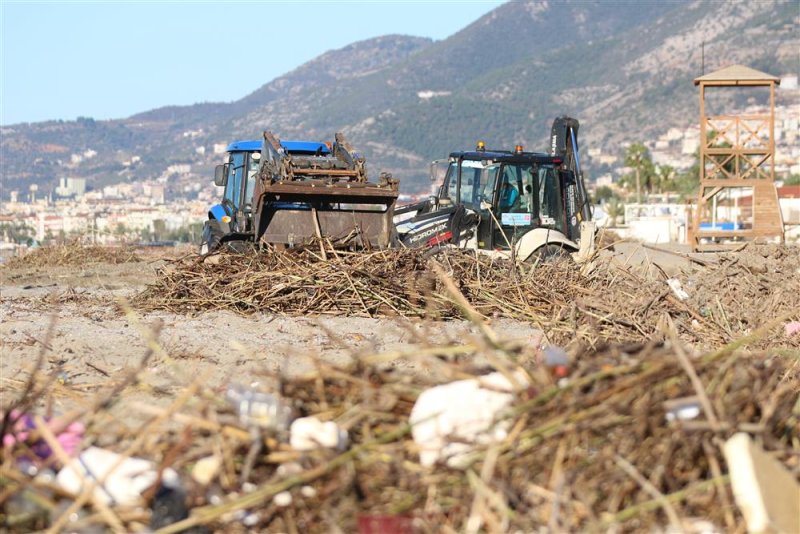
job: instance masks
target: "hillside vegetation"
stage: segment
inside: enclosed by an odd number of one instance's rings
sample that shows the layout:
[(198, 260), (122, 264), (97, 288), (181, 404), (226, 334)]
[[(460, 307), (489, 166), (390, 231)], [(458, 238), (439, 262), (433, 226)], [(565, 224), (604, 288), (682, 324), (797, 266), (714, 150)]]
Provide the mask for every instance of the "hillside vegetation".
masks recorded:
[[(209, 150), (214, 143), (259, 136), (267, 128), (286, 138), (330, 139), (335, 131), (343, 131), (368, 157), (371, 172), (390, 170), (406, 184), (421, 183), (427, 174), (427, 161), (471, 145), (480, 137), (495, 147), (521, 142), (531, 149), (544, 149), (550, 123), (556, 115), (569, 114), (581, 120), (583, 144), (616, 151), (620, 143), (639, 141), (676, 127), (684, 127), (697, 122), (696, 90), (691, 81), (701, 73), (701, 43), (705, 43), (705, 72), (738, 62), (778, 76), (800, 72), (797, 0), (771, 0), (760, 2), (660, 2), (546, 1), (506, 3), (444, 41), (394, 35), (376, 38), (331, 51), (262, 86), (236, 102), (160, 108), (120, 120), (100, 121), (85, 119), (4, 126), (2, 130), (4, 192), (34, 182), (49, 188), (60, 176), (86, 176), (91, 183), (152, 178), (172, 163), (191, 163), (198, 172), (208, 172), (217, 159)], [(92, 161), (68, 167), (69, 155), (89, 149), (100, 153)], [(121, 164), (135, 154), (142, 162), (130, 169)], [(197, 155), (196, 146), (206, 146), (206, 155)], [(198, 132), (193, 139), (182, 134), (189, 130)]]

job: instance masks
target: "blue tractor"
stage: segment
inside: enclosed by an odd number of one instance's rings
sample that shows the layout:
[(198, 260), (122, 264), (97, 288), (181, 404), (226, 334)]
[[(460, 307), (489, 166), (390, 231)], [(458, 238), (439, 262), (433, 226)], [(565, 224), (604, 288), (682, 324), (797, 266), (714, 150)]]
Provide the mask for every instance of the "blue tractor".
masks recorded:
[(241, 141), (233, 143), (227, 148), (227, 161), (215, 169), (215, 185), (225, 187), (221, 202), (211, 207), (205, 224), (200, 252), (206, 254), (227, 243), (234, 247), (243, 242), (291, 247), (303, 245), (315, 239), (328, 239), (335, 245), (353, 248), (385, 248), (392, 245), (394, 238), (393, 213), (398, 194), (398, 182), (386, 174), (382, 174), (378, 183), (368, 182), (364, 158), (354, 152), (342, 134), (336, 134), (334, 142), (282, 141), (270, 132), (264, 132), (264, 141)]

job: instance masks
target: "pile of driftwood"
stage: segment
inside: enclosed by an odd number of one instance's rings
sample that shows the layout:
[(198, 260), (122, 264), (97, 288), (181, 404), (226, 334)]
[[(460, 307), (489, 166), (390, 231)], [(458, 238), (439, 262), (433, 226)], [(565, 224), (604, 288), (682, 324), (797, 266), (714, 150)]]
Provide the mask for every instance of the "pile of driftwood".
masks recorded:
[[(734, 532), (743, 521), (733, 499), (721, 443), (736, 432), (746, 432), (789, 470), (798, 473), (800, 367), (796, 360), (770, 352), (736, 352), (737, 343), (696, 357), (686, 353), (673, 330), (666, 330), (667, 342), (581, 352), (572, 361), (570, 374), (558, 384), (538, 357), (524, 354), (532, 348), (506, 342), (484, 327), (482, 339), (468, 345), (435, 347), (404, 355), (417, 369), (390, 365), (398, 355), (356, 356), (347, 368), (314, 361), (316, 371), (301, 377), (258, 375), (247, 377), (260, 385), (244, 386), (253, 395), (266, 395), (292, 410), (292, 417), (311, 416), (335, 423), (348, 434), (345, 447), (298, 451), (288, 443), (277, 411), (246, 409), (251, 417), (271, 415), (278, 422), (268, 429), (252, 425), (225, 391), (209, 389), (206, 377), (188, 377), (189, 385), (167, 407), (147, 404), (135, 399), (145, 377), (138, 369), (117, 378), (94, 397), (84, 397), (85, 407), (63, 415), (57, 429), (46, 428), (43, 418), (35, 418), (22, 435), (15, 414), (40, 411), (57, 395), (77, 396), (86, 394), (58, 384), (57, 374), (32, 373), (30, 381), (3, 395), (3, 460), (0, 469), (0, 519), (5, 529), (22, 531), (57, 527), (77, 531), (99, 526), (122, 531), (178, 532), (203, 526), (213, 531), (318, 532), (399, 532), (608, 531), (659, 531), (669, 526), (680, 532), (704, 527)], [(480, 374), (473, 363), (479, 356), (494, 363), (494, 368), (526, 377), (497, 421), (507, 421), (507, 437), (475, 446), (470, 460), (457, 467), (421, 465), (408, 416), (420, 393), (433, 385)], [(90, 445), (152, 461), (158, 476), (155, 485), (142, 493), (143, 503), (123, 508), (86, 493), (74, 494), (55, 484), (52, 473), (69, 460), (63, 452), (42, 454), (42, 445), (58, 451), (56, 434), (74, 420), (86, 427), (75, 455)], [(123, 423), (110, 410), (123, 404), (128, 415), (136, 414), (141, 423)], [(179, 485), (160, 486), (170, 468), (178, 474)], [(470, 356), (457, 363), (444, 356), (458, 353)], [(767, 327), (751, 335), (750, 341), (769, 335)], [(153, 338), (152, 352), (162, 351)]]
[[(783, 316), (800, 320), (800, 246), (760, 245), (750, 244), (740, 251), (716, 255), (716, 263), (686, 274), (682, 279), (690, 297), (687, 302), (705, 319), (718, 325), (729, 339), (758, 327), (769, 319)], [(778, 336), (766, 340), (773, 345), (782, 343)]]
[(141, 259), (132, 247), (125, 246), (119, 247), (112, 247), (97, 245), (85, 245), (76, 240), (64, 244), (40, 247), (34, 249), (22, 256), (12, 258), (5, 265), (10, 268), (17, 268), (24, 267), (39, 268), (65, 266), (76, 266), (93, 263), (121, 264), (141, 261)]
[(682, 339), (708, 347), (726, 343), (748, 333), (769, 318), (787, 316), (800, 308), (800, 292), (797, 287), (799, 260), (780, 246), (770, 271), (756, 272), (743, 268), (745, 255), (761, 253), (750, 251), (689, 273), (681, 278), (689, 299), (672, 289), (665, 277), (653, 277), (644, 269), (598, 259), (579, 267), (570, 258), (518, 265), (506, 260), (462, 250), (446, 250), (429, 259), (423, 251), (406, 249), (356, 253), (329, 251), (323, 256), (317, 248), (284, 251), (266, 250), (243, 253), (222, 253), (211, 258), (185, 257), (160, 270), (157, 282), (137, 297), (134, 304), (143, 311), (160, 310), (189, 313), (211, 310), (229, 310), (241, 313), (266, 312), (293, 315), (331, 314), (363, 317), (394, 316), (445, 319), (465, 316), (462, 305), (455, 301), (444, 280), (450, 280), (478, 315), (486, 319), (501, 316), (529, 322), (541, 328), (552, 342), (562, 344), (572, 343), (595, 348), (606, 342), (635, 342), (663, 338), (664, 317), (670, 317)]

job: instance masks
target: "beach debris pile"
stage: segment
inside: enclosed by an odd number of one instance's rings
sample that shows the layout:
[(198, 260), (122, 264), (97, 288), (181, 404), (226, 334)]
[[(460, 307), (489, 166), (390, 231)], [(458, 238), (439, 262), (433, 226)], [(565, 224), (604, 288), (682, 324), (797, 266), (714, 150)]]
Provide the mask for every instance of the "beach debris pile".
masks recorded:
[[(773, 245), (751, 245), (742, 251), (718, 255), (718, 262), (706, 262), (676, 276), (659, 275), (657, 270), (605, 260), (601, 255), (582, 267), (567, 258), (534, 263), (514, 264), (510, 260), (458, 249), (443, 250), (431, 259), (423, 250), (398, 249), (353, 253), (331, 250), (323, 257), (315, 246), (282, 251), (267, 249), (240, 253), (224, 252), (210, 258), (187, 257), (171, 262), (159, 271), (157, 280), (133, 301), (141, 311), (164, 310), (179, 313), (198, 313), (211, 310), (228, 310), (243, 314), (264, 312), (296, 316), (334, 314), (339, 316), (423, 318), (437, 320), (466, 317), (462, 306), (455, 302), (444, 280), (449, 279), (472, 308), (486, 320), (503, 317), (529, 322), (546, 332), (552, 344), (597, 349), (604, 343), (639, 342), (663, 338), (664, 317), (669, 316), (682, 340), (708, 348), (728, 343), (751, 332), (768, 318), (791, 317), (800, 309), (800, 253), (789, 247)], [(800, 347), (800, 339), (775, 335), (763, 342)]]
[[(85, 407), (65, 414), (46, 415), (55, 395), (79, 395), (50, 375), (34, 371), (28, 383), (3, 398), (3, 456), (0, 472), (0, 522), (11, 532), (58, 527), (79, 533), (97, 527), (134, 532), (311, 531), (372, 532), (390, 527), (400, 532), (560, 531), (661, 530), (689, 531), (700, 524), (732, 532), (744, 520), (735, 502), (723, 449), (728, 438), (744, 432), (794, 481), (800, 476), (800, 366), (778, 350), (741, 351), (741, 342), (696, 355), (667, 330), (664, 342), (617, 345), (570, 355), (568, 375), (546, 365), (543, 350), (517, 340), (501, 340), (487, 330), (463, 349), (466, 358), (450, 358), (460, 347), (450, 345), (402, 355), (354, 354), (350, 363), (340, 366), (313, 360), (309, 374), (287, 376), (265, 371), (213, 390), (204, 377), (196, 377), (166, 406), (137, 401), (136, 392), (146, 378), (136, 368), (84, 402)], [(744, 340), (752, 343), (784, 328), (776, 323)], [(139, 415), (136, 421), (122, 422), (113, 410)], [(410, 365), (392, 365), (400, 357)]]
[(11, 258), (4, 266), (11, 268), (18, 268), (22, 267), (39, 268), (65, 266), (77, 266), (86, 264), (99, 263), (117, 264), (137, 262), (142, 261), (139, 255), (134, 248), (129, 246), (113, 247), (98, 245), (86, 245), (77, 240), (55, 245), (38, 247), (33, 249), (21, 256)]

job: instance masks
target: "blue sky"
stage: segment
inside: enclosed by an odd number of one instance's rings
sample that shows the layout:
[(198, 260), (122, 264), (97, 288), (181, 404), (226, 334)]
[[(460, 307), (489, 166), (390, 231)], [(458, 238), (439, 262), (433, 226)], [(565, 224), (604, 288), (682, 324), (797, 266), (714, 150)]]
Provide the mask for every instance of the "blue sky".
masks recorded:
[(47, 2), (0, 0), (2, 43), (0, 125), (84, 116), (100, 119), (120, 118), (161, 106), (235, 100), (322, 53), (368, 38), (395, 33), (445, 39), (502, 3), (497, 0), (450, 1), (294, 2), (241, 1), (237, 2), (161, 2), (142, 0), (135, 2)]

